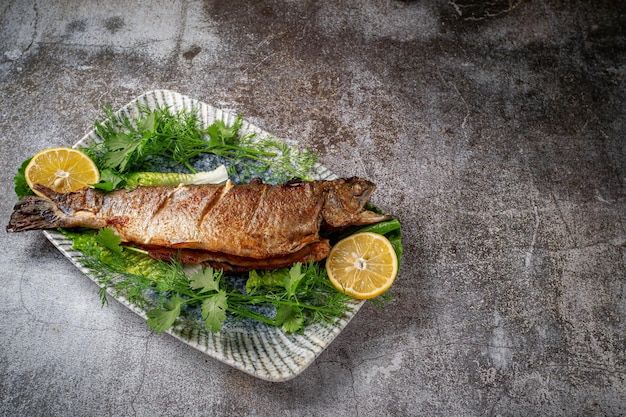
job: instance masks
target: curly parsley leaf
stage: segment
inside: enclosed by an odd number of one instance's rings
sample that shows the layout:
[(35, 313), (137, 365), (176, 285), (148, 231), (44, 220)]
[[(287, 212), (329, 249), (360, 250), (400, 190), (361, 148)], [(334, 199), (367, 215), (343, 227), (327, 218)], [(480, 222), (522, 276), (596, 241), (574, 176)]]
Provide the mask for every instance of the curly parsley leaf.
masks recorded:
[(123, 133), (119, 132), (114, 135), (106, 137), (103, 142), (108, 151), (102, 158), (105, 166), (117, 169), (121, 172), (124, 172), (126, 166), (129, 161), (131, 152), (135, 151), (142, 142), (135, 140), (130, 136)]
[(215, 291), (219, 291), (220, 287), (220, 280), (222, 275), (222, 271), (216, 271), (209, 266), (195, 272), (191, 274), (189, 280), (191, 289), (196, 290), (201, 294), (206, 292)]
[(226, 318), (226, 311), (228, 307), (228, 300), (227, 293), (223, 290), (219, 290), (218, 292), (203, 301), (201, 308), (202, 316), (205, 320), (207, 330), (215, 333), (220, 330)]
[(147, 322), (148, 326), (156, 332), (162, 332), (170, 328), (174, 323), (176, 319), (180, 314), (181, 308), (185, 301), (178, 294), (174, 294), (171, 298), (163, 304), (164, 309), (154, 309), (147, 312), (148, 321)]
[(292, 333), (300, 331), (304, 328), (304, 316), (301, 308), (296, 306), (288, 305), (283, 305), (277, 309), (276, 319), (277, 325), (281, 326), (282, 330), (287, 333)]
[(305, 275), (305, 274), (301, 272), (302, 267), (302, 263), (297, 263), (288, 269), (288, 274), (284, 278), (284, 285), (286, 292), (287, 298), (292, 298), (296, 293), (296, 291), (300, 282)]
[(95, 237), (95, 241), (104, 247), (119, 255), (122, 253), (123, 249), (120, 245), (122, 240), (112, 229), (107, 227), (107, 228), (100, 229)]
[(238, 136), (240, 128), (242, 124), (242, 120), (241, 116), (238, 116), (234, 124), (230, 127), (226, 126), (225, 122), (221, 120), (215, 121), (212, 125), (207, 128), (206, 132), (210, 138), (209, 142), (211, 146), (236, 145), (238, 144)]

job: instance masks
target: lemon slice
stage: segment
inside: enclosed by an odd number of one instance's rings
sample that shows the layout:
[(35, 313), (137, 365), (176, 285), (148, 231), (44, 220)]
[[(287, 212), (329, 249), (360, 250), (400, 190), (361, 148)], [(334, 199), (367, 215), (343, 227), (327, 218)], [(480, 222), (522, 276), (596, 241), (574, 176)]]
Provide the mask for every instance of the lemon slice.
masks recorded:
[(56, 192), (65, 193), (76, 191), (82, 188), (100, 181), (100, 176), (99, 171), (93, 160), (84, 153), (76, 149), (70, 148), (51, 148), (42, 151), (34, 155), (31, 161), (27, 166), (24, 174), (29, 187), (38, 195), (45, 197), (44, 195), (34, 189), (35, 184), (39, 184), (49, 188)]
[(398, 271), (398, 260), (394, 248), (387, 238), (379, 234), (370, 232), (363, 232), (346, 237), (333, 246), (326, 260), (326, 269), (331, 283), (340, 291), (359, 299), (368, 299), (373, 298), (387, 291), (394, 281)]

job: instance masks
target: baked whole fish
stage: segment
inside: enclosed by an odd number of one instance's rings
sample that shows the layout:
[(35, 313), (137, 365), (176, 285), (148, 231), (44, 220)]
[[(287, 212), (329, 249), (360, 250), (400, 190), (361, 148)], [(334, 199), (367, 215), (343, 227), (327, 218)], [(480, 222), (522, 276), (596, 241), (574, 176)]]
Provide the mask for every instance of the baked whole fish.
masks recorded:
[(272, 269), (287, 266), (297, 262), (319, 261), (328, 255), (330, 248), (328, 240), (320, 237), (320, 231), (341, 229), (353, 225), (365, 225), (391, 219), (387, 216), (363, 209), (376, 185), (363, 178), (354, 177), (347, 179), (308, 182), (293, 180), (280, 185), (265, 184), (258, 180), (247, 184), (234, 185), (229, 181), (223, 184), (138, 187), (131, 191), (119, 190), (108, 193), (89, 188), (62, 195), (40, 185), (35, 188), (47, 197), (26, 196), (17, 203), (7, 228), (9, 232), (43, 229), (84, 227), (93, 229), (112, 228), (124, 242), (143, 248), (153, 257), (166, 260), (176, 258), (185, 263), (206, 263), (218, 269), (242, 271), (254, 269)]

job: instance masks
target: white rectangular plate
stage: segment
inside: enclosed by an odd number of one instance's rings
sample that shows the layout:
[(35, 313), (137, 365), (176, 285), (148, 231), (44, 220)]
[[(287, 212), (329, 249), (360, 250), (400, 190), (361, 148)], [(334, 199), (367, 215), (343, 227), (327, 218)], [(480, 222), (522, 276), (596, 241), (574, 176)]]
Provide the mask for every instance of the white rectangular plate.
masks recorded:
[[(237, 321), (229, 320), (219, 332), (214, 334), (206, 330), (204, 322), (199, 315), (192, 312), (182, 314), (173, 327), (166, 332), (184, 343), (203, 352), (209, 356), (256, 377), (270, 381), (286, 381), (298, 375), (312, 363), (345, 327), (363, 305), (363, 301), (353, 301), (351, 310), (333, 323), (309, 325), (302, 334), (286, 334), (280, 329), (263, 323), (250, 320)], [(223, 120), (228, 126), (235, 122), (236, 116), (189, 97), (167, 90), (153, 90), (142, 95), (117, 111), (132, 117), (138, 115), (140, 105), (152, 108), (170, 107), (173, 111), (186, 110), (198, 110), (203, 122), (207, 127), (216, 120)], [(98, 285), (97, 272), (83, 267), (81, 263), (82, 253), (72, 249), (72, 241), (57, 231), (44, 231), (45, 236), (75, 265), (88, 277)], [(107, 290), (109, 295), (145, 319), (148, 307), (143, 308), (128, 301), (123, 295)], [(261, 138), (270, 134), (244, 120), (241, 130), (241, 134), (254, 133)], [(92, 130), (73, 146), (78, 147), (85, 147), (101, 140), (97, 134)], [(335, 179), (335, 175), (323, 166), (317, 164), (315, 176), (318, 180)]]

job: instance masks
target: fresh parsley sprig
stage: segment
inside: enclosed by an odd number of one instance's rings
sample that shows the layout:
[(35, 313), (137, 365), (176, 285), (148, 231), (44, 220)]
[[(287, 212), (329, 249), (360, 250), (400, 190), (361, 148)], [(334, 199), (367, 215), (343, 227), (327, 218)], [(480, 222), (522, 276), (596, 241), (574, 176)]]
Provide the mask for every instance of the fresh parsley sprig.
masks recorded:
[(154, 170), (155, 161), (169, 160), (195, 174), (194, 160), (201, 155), (210, 154), (227, 163), (232, 174), (244, 182), (255, 176), (269, 177), (268, 182), (282, 182), (295, 177), (308, 178), (313, 167), (317, 161), (317, 155), (309, 151), (302, 151), (292, 148), (285, 143), (269, 137), (257, 138), (255, 134), (241, 135), (243, 121), (241, 115), (237, 116), (232, 126), (227, 126), (223, 120), (217, 120), (207, 127), (204, 126), (196, 110), (183, 109), (175, 112), (169, 107), (151, 108), (145, 105), (138, 105), (138, 116), (131, 117), (123, 112), (114, 113), (110, 106), (104, 106), (105, 121), (95, 123), (94, 130), (103, 141), (91, 145), (86, 151), (100, 169), (102, 180), (98, 187), (108, 191), (125, 186), (125, 176), (131, 172), (150, 171)]

